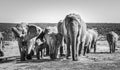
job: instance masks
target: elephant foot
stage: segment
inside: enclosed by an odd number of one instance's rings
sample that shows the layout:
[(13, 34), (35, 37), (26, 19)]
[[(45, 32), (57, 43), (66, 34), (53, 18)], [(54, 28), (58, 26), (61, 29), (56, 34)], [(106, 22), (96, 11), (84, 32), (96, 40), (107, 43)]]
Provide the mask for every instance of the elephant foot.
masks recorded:
[(66, 55), (66, 58), (69, 59), (70, 58), (70, 54)]
[(112, 51), (109, 52), (112, 53)]
[(32, 50), (31, 49), (30, 55), (33, 56), (34, 55), (34, 51)]
[(30, 59), (31, 61), (32, 57), (31, 55), (27, 55), (26, 57), (29, 61)]
[(86, 53), (90, 53), (90, 52), (89, 48)]
[(20, 59), (21, 61), (25, 61), (25, 51), (22, 51), (21, 54)]
[(40, 58), (37, 58), (37, 60), (40, 60)]
[(38, 55), (37, 57), (38, 61), (40, 58)]
[(70, 56), (66, 56), (66, 59), (70, 59), (71, 57)]
[(33, 55), (34, 55), (34, 51), (32, 49), (29, 55), (28, 53), (26, 57), (28, 60), (31, 60)]
[(50, 58), (53, 60), (57, 59), (57, 56), (54, 54), (50, 54)]
[(54, 59), (54, 54), (50, 54), (50, 58), (53, 59)]
[(0, 57), (4, 56), (4, 55), (3, 51), (0, 51)]
[(73, 61), (78, 61), (78, 58), (74, 58)]
[(65, 54), (60, 54), (60, 57), (65, 56)]
[(73, 61), (78, 61), (78, 56), (77, 55), (73, 57), (72, 58)]

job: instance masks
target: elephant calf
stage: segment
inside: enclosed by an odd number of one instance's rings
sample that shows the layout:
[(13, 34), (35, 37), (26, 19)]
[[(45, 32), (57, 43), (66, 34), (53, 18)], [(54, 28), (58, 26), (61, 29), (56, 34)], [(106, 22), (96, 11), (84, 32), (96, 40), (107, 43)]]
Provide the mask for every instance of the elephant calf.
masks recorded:
[(98, 32), (96, 30), (92, 29), (88, 29), (89, 34), (91, 34), (92, 38), (91, 43), (91, 47), (89, 47), (94, 49), (94, 54), (96, 51), (96, 45), (98, 38)]
[(82, 55), (85, 55), (85, 53), (89, 53), (90, 51), (90, 49), (92, 41), (92, 35), (93, 34), (89, 33), (89, 31), (86, 31), (85, 39), (84, 46), (84, 54)]
[[(45, 53), (45, 52), (42, 51), (45, 51), (46, 48), (46, 53), (46, 55), (48, 51), (47, 50), (49, 50), (49, 48), (47, 44), (43, 42), (38, 42), (40, 43), (36, 42), (35, 45), (36, 55), (37, 59), (40, 59), (40, 57), (42, 58), (44, 53)], [(41, 56), (40, 56), (40, 55), (41, 55)]]
[(62, 35), (59, 33), (53, 33), (49, 34), (46, 34), (45, 36), (45, 40), (49, 47), (49, 54), (51, 59), (56, 59), (58, 54), (58, 50), (61, 44), (62, 40)]
[(116, 44), (118, 40), (119, 36), (114, 32), (112, 31), (110, 32), (106, 35), (108, 43), (109, 43), (110, 50), (110, 54), (111, 53), (115, 52)]

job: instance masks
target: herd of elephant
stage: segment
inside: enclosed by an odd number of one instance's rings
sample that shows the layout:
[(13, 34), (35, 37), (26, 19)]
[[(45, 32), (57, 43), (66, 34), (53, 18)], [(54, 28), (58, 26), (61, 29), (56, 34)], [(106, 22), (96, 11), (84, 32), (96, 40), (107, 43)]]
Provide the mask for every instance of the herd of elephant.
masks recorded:
[[(40, 59), (40, 56), (42, 59), (42, 54), (46, 54), (46, 55), (50, 56), (51, 59), (55, 59), (59, 56), (65, 55), (67, 59), (71, 56), (72, 56), (72, 60), (75, 61), (79, 60), (78, 58), (82, 56), (85, 56), (85, 54), (91, 52), (92, 47), (93, 48), (95, 53), (96, 51), (96, 43), (98, 39), (98, 34), (97, 30), (93, 29), (91, 29), (87, 28), (87, 26), (85, 22), (81, 19), (80, 15), (73, 13), (71, 14), (67, 14), (65, 18), (57, 23), (57, 27), (56, 27), (58, 32), (54, 33), (56, 32), (54, 31), (50, 33), (51, 30), (47, 28), (45, 28), (43, 29), (36, 25), (29, 24), (25, 23), (18, 24), (14, 27), (12, 27), (12, 31), (15, 37), (18, 42), (19, 49), (20, 53), (20, 57), (21, 61), (32, 59), (32, 56), (35, 55), (36, 55), (37, 59)], [(117, 40), (118, 40), (118, 36), (115, 32), (111, 31), (106, 36), (106, 38), (109, 44), (110, 48), (110, 53), (115, 52), (115, 48)], [(66, 53), (62, 53), (65, 51), (66, 51)]]

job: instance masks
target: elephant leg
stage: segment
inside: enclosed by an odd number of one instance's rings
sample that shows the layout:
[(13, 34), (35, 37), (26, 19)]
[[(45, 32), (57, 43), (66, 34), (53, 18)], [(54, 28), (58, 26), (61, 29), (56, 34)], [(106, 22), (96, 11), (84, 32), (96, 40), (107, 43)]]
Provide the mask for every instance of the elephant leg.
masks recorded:
[(41, 50), (41, 58), (43, 58), (43, 50)]
[(31, 60), (33, 55), (34, 55), (34, 51), (32, 49), (29, 55), (28, 53), (26, 57), (28, 60)]
[(49, 46), (47, 44), (46, 51), (46, 56), (50, 55), (49, 54)]
[(67, 60), (70, 55), (70, 40), (71, 39), (67, 38), (67, 56), (66, 56), (67, 58)]
[(26, 54), (26, 50), (24, 49), (22, 45), (19, 45), (20, 58), (21, 61), (25, 61)]
[(50, 57), (53, 61), (55, 58), (55, 54), (51, 53), (50, 56)]
[(91, 47), (91, 43), (89, 43), (89, 47), (88, 45), (86, 52), (89, 53), (90, 53)]
[(113, 42), (111, 46), (112, 53), (113, 53), (114, 47)]
[(55, 52), (55, 59), (59, 57), (58, 53), (58, 49), (56, 49)]
[(87, 46), (84, 46), (84, 49), (83, 56), (85, 56), (87, 50)]
[(60, 48), (60, 56), (63, 56), (63, 52), (64, 42), (64, 38), (62, 38), (62, 40)]
[(113, 45), (114, 49), (113, 52), (115, 52), (116, 47), (116, 43), (114, 41)]
[(78, 55), (80, 56), (82, 48), (82, 41), (79, 45)]
[(33, 57), (29, 54), (25, 57), (29, 60), (33, 59), (31, 58)]
[(25, 58), (26, 54), (25, 50), (21, 50), (21, 54), (20, 59), (21, 61), (25, 61)]
[(77, 56), (80, 56), (80, 38), (78, 36), (77, 43), (77, 49), (76, 47), (77, 52)]
[(4, 54), (2, 50), (0, 48), (0, 57), (4, 56)]
[(93, 48), (93, 40), (91, 43), (91, 48)]
[(112, 45), (113, 44), (109, 43), (110, 53), (112, 53)]
[(115, 51), (115, 45), (113, 41), (112, 46), (112, 53), (116, 52)]
[(63, 46), (60, 46), (60, 56), (63, 56)]
[(3, 48), (3, 44), (1, 39), (0, 44), (0, 49), (2, 52)]
[(96, 53), (96, 41), (94, 44), (94, 53)]
[(87, 46), (86, 53), (90, 53), (90, 48), (88, 47)]
[(114, 51), (114, 43), (112, 43), (112, 54)]
[(22, 51), (21, 53), (22, 49), (22, 42), (18, 41), (19, 48), (20, 56), (22, 55)]
[(36, 56), (39, 61), (40, 58), (40, 53), (37, 49), (36, 54)]
[(85, 47), (84, 46), (84, 42), (82, 42), (82, 44), (81, 48), (82, 46), (81, 51), (81, 55), (84, 56), (84, 51)]

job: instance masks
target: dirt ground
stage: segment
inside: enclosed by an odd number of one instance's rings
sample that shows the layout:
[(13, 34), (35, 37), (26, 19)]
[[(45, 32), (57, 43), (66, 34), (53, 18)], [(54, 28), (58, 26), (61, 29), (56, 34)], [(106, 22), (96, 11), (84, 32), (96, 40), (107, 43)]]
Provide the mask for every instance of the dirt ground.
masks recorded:
[(8, 42), (10, 43), (6, 45), (4, 50), (5, 54), (6, 57), (7, 55), (6, 59), (2, 60), (0, 63), (0, 70), (120, 70), (120, 40), (117, 44), (117, 49), (115, 53), (111, 54), (110, 55), (109, 50), (108, 43), (105, 41), (98, 41), (97, 44), (97, 51), (96, 53), (92, 53), (92, 51), (89, 55), (88, 53), (85, 57), (81, 57), (80, 56), (79, 61), (73, 61), (70, 59), (60, 58), (53, 61), (52, 59), (51, 61), (49, 57), (44, 57), (44, 59), (38, 60), (35, 58), (31, 59), (33, 60), (23, 61), (21, 62), (19, 58), (20, 58), (19, 55), (19, 51), (17, 46), (17, 42)]

